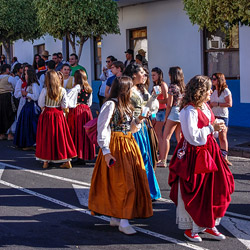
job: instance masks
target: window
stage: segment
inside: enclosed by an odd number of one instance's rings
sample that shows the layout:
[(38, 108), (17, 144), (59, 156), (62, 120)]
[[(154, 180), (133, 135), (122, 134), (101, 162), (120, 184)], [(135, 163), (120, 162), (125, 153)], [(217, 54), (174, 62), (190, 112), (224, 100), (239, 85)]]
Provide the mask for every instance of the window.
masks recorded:
[(134, 51), (134, 55), (135, 57), (138, 53), (138, 51), (142, 49), (143, 50), (146, 52), (145, 57), (146, 60), (148, 60), (148, 56), (147, 35), (147, 28), (145, 27), (141, 28), (138, 28), (129, 30), (129, 43), (130, 49), (133, 49)]
[(101, 78), (99, 78), (101, 74), (102, 70), (101, 66), (102, 66), (101, 49), (101, 38), (99, 37), (95, 37), (94, 40), (94, 68), (95, 76), (95, 80), (99, 80)]
[(234, 28), (226, 33), (219, 30), (214, 33), (211, 33), (206, 30), (204, 32), (204, 71), (205, 75), (211, 76), (214, 72), (220, 72), (224, 74), (227, 79), (237, 79), (240, 77), (239, 60), (239, 28), (237, 24)]
[(44, 52), (45, 48), (45, 44), (42, 44), (34, 46), (34, 54), (41, 54), (43, 50)]

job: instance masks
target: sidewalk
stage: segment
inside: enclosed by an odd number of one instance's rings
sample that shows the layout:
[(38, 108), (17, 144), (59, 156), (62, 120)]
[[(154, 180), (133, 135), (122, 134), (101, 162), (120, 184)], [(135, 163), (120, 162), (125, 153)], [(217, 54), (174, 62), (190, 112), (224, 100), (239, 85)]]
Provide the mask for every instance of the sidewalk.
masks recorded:
[(250, 158), (250, 128), (238, 127), (229, 127), (228, 133), (229, 153), (230, 156), (237, 156), (241, 157)]
[[(228, 134), (229, 154), (229, 156), (235, 156), (247, 158), (250, 158), (250, 126), (249, 128), (239, 127), (229, 127)], [(95, 118), (96, 116), (96, 111), (99, 111), (99, 104), (95, 103), (91, 106), (92, 113)], [(175, 147), (176, 145), (176, 140), (174, 134), (171, 139), (171, 148)]]

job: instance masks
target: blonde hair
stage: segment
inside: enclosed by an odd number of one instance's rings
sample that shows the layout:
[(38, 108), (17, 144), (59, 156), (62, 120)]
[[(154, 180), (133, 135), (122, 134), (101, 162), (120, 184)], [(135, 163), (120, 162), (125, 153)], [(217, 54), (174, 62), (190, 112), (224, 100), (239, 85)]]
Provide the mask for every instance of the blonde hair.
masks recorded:
[(201, 108), (201, 107), (204, 102), (206, 98), (206, 92), (211, 89), (212, 84), (210, 78), (206, 76), (198, 75), (197, 75), (191, 79), (188, 83), (185, 88), (184, 96), (182, 99), (180, 107), (180, 110), (184, 108), (186, 106), (190, 104), (192, 104), (197, 108)]
[(89, 94), (92, 93), (92, 89), (87, 80), (87, 76), (85, 71), (81, 69), (79, 70), (77, 70), (74, 75), (74, 81), (75, 85), (78, 84), (85, 90), (85, 92)]
[(48, 70), (45, 77), (45, 85), (47, 89), (47, 93), (49, 98), (53, 100), (58, 101), (59, 98), (61, 94), (61, 89), (60, 91), (61, 85), (61, 83), (57, 73), (53, 70)]

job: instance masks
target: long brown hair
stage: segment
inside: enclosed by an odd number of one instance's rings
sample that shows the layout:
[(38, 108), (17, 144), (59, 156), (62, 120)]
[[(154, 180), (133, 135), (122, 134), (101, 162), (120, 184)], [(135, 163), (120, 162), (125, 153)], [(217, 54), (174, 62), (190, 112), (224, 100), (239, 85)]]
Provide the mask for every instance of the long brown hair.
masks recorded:
[(74, 83), (75, 85), (78, 84), (82, 87), (81, 88), (85, 90), (85, 92), (89, 94), (92, 93), (92, 89), (87, 80), (87, 76), (85, 71), (81, 69), (79, 70), (77, 70), (74, 75)]
[[(215, 73), (212, 75), (214, 78), (215, 76), (218, 82), (218, 98), (225, 89), (226, 88), (228, 88), (228, 84), (227, 86), (225, 76), (223, 73)], [(216, 88), (213, 84), (212, 90), (214, 91)]]
[[(120, 76), (122, 77), (115, 78), (112, 84), (109, 98), (106, 100), (112, 100), (113, 98), (117, 98), (118, 102), (117, 103), (117, 108), (120, 114), (121, 119), (123, 118), (124, 114), (127, 114), (132, 120), (133, 114), (133, 108), (130, 102), (130, 92), (133, 85), (132, 79), (130, 77), (126, 76)], [(119, 124), (121, 122), (120, 120)]]
[(28, 68), (27, 72), (25, 73), (28, 75), (27, 86), (30, 86), (34, 83), (38, 83), (36, 84), (40, 85), (38, 80), (36, 74), (35, 70), (32, 68)]
[(184, 91), (185, 87), (184, 79), (184, 75), (183, 72), (181, 68), (177, 66), (173, 67), (170, 67), (169, 70), (170, 81), (171, 81), (170, 83), (178, 86), (180, 89), (181, 95)]
[(53, 70), (48, 70), (45, 77), (45, 85), (47, 89), (47, 91), (49, 98), (53, 100), (58, 101), (59, 98), (61, 94), (60, 87), (61, 89), (61, 83), (57, 73)]
[(191, 79), (186, 86), (185, 89), (184, 95), (181, 102), (180, 106), (180, 110), (184, 108), (186, 106), (190, 104), (192, 104), (197, 108), (201, 108), (203, 103), (204, 103), (206, 96), (206, 92), (211, 89), (211, 85), (212, 85), (211, 81), (209, 77), (200, 75), (197, 75)]
[(153, 72), (154, 72), (158, 74), (158, 78), (157, 82), (153, 82), (154, 86), (158, 86), (157, 85), (161, 86), (161, 84), (163, 81), (163, 73), (161, 69), (157, 67), (154, 68), (150, 71)]

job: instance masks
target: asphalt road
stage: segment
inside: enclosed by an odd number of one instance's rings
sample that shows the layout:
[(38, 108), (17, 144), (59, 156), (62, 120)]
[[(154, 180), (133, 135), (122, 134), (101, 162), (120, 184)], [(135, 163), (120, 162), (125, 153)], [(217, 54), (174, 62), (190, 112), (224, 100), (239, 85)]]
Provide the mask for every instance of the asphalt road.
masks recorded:
[(234, 174), (236, 188), (232, 197), (232, 201), (227, 213), (218, 229), (228, 238), (224, 241), (216, 241), (202, 234), (203, 241), (199, 243), (186, 242), (182, 231), (178, 229), (175, 223), (175, 205), (169, 200), (168, 169), (158, 168), (156, 172), (162, 194), (163, 199), (153, 203), (154, 216), (148, 219), (130, 221), (139, 232), (133, 236), (128, 236), (119, 232), (118, 228), (109, 226), (108, 218), (104, 216), (98, 217), (91, 216), (86, 206), (88, 194), (94, 163), (89, 161), (85, 166), (73, 165), (73, 169), (59, 169), (57, 164), (46, 170), (42, 170), (42, 163), (35, 160), (34, 151), (22, 151), (14, 148), (11, 141), (0, 141), (0, 249), (7, 249), (93, 249), (118, 250), (133, 249), (137, 250), (142, 249), (225, 249), (229, 250), (250, 249), (250, 159), (229, 157), (234, 166), (230, 168)]

